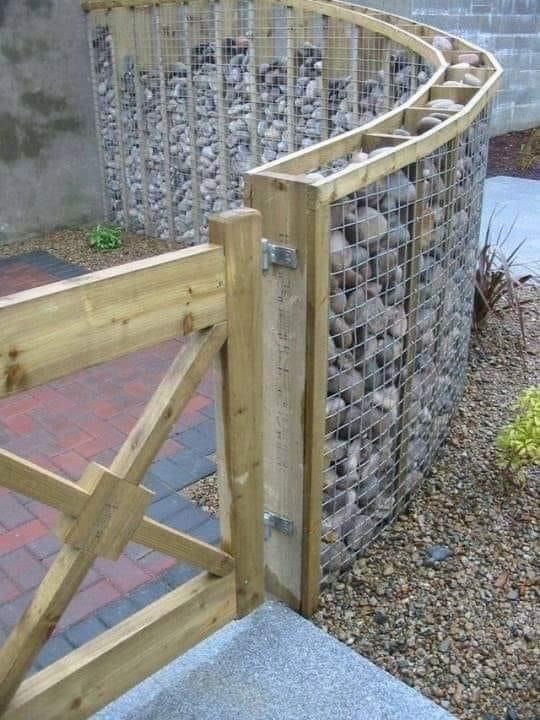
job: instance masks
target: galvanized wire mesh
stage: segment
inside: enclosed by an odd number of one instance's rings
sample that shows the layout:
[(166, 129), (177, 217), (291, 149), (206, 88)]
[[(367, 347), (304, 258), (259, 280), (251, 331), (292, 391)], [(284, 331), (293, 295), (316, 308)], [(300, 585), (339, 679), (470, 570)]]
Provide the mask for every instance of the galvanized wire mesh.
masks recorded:
[(431, 68), (416, 54), (396, 46), (382, 36), (345, 22), (276, 4), (244, 0), (194, 3), (90, 11), (88, 25), (97, 132), (103, 174), (104, 202), (107, 219), (134, 232), (161, 238), (197, 242), (207, 236), (208, 214), (242, 204), (244, 173), (249, 169), (364, 124), (403, 102), (430, 78)]
[(400, 513), (424, 478), (447, 431), (449, 420), (463, 388), (470, 328), (474, 270), (478, 240), (481, 202), (487, 159), (488, 135), (487, 110), (467, 131), (424, 158), (331, 205), (329, 346), (321, 567), (325, 581), (346, 568)]

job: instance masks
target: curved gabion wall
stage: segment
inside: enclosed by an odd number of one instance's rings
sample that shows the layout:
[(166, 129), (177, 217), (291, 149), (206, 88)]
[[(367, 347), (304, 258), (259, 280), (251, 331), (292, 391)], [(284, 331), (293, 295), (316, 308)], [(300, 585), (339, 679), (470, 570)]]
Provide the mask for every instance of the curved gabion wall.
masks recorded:
[(467, 131), (420, 160), (332, 204), (330, 236), (330, 300), (325, 468), (323, 480), (322, 565), (323, 578), (343, 569), (399, 514), (429, 470), (434, 455), (446, 436), (449, 420), (463, 387), (471, 320), (471, 310), (482, 193), (487, 159), (488, 123), (484, 112)]
[(233, 3), (198, 3), (92, 11), (88, 22), (97, 127), (103, 173), (105, 207), (109, 221), (135, 232), (170, 240), (197, 241), (207, 235), (207, 215), (242, 204), (243, 172), (364, 124), (403, 103), (430, 79), (432, 67), (419, 55), (373, 31), (362, 30), (351, 23), (335, 22), (329, 29), (320, 14), (266, 3), (266, 12), (260, 13), (261, 3), (248, 0)]
[[(261, 211), (266, 239), (304, 249), (306, 281), (303, 287), (284, 278), (274, 286), (275, 316), (269, 309), (267, 330), (276, 336), (266, 364), (281, 368), (278, 381), (271, 377), (263, 392), (276, 411), (266, 425), (275, 425), (266, 467), (274, 498), (293, 484), (302, 502), (295, 518), (297, 527), (307, 528), (296, 573), (310, 587), (300, 592), (280, 576), (280, 566), (291, 547), (277, 542), (275, 559), (267, 543), (268, 568), (308, 612), (320, 581), (341, 572), (399, 514), (425, 476), (444, 438), (464, 381), (488, 137), (488, 109), (502, 71), (491, 55), (425, 25), (342, 2), (315, 0), (220, 0), (146, 5), (140, 0), (86, 0), (97, 128), (103, 172), (104, 203), (110, 220), (130, 230), (172, 240), (196, 242), (206, 238), (209, 214), (247, 202)], [(306, 379), (300, 401), (287, 405), (288, 359), (295, 345), (295, 366)], [(293, 321), (314, 333), (300, 349), (289, 337)], [(329, 264), (329, 274), (323, 283), (319, 270)], [(295, 202), (276, 199), (288, 191)]]

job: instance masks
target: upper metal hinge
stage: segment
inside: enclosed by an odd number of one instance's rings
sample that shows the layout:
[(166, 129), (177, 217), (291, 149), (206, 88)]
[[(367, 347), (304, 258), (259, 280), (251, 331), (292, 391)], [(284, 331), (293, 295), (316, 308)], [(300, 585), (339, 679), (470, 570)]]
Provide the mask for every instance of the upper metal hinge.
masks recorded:
[(278, 265), (292, 269), (296, 269), (298, 266), (296, 249), (281, 245), (274, 244), (264, 238), (261, 240), (262, 258), (262, 272), (268, 271), (271, 265)]
[(286, 536), (292, 536), (294, 533), (294, 523), (289, 519), (269, 511), (264, 511), (264, 518), (265, 540), (270, 537), (272, 530), (274, 530)]

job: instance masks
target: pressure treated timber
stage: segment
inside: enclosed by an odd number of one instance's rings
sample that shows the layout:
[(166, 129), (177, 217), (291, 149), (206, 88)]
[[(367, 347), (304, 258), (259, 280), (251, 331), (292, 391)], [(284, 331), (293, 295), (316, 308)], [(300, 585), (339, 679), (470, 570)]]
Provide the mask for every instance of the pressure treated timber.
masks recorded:
[(22, 683), (6, 711), (2, 720), (82, 720), (134, 685), (232, 620), (236, 614), (234, 573), (222, 578), (214, 578), (203, 574), (163, 597)]
[(263, 280), (264, 305), (263, 310), (262, 333), (266, 372), (261, 390), (264, 409), (263, 442), (264, 446), (264, 509), (291, 519), (294, 528), (292, 535), (271, 532), (265, 543), (266, 587), (270, 592), (298, 610), (301, 604), (303, 502), (303, 411), (305, 371), (306, 313), (306, 235), (301, 229), (304, 220), (297, 205), (298, 199), (290, 189), (294, 183), (284, 182), (279, 178), (250, 176), (247, 187), (246, 204), (260, 211), (263, 219), (262, 234), (268, 240), (295, 248), (298, 256), (297, 270), (274, 266), (265, 273)]
[(262, 324), (262, 283), (261, 220), (257, 210), (241, 209), (224, 213), (210, 220), (209, 230), (212, 241), (222, 246), (225, 254), (228, 330), (227, 342), (221, 353), (220, 401), (219, 408), (222, 446), (220, 450), (218, 480), (220, 503), (220, 519), (224, 549), (235, 557), (237, 608), (239, 616), (243, 616), (259, 605), (264, 599), (264, 557), (262, 461), (262, 438), (263, 416), (262, 392), (263, 375), (262, 371), (263, 353), (260, 335)]
[(225, 321), (224, 259), (221, 248), (204, 245), (129, 263), (0, 298), (0, 397), (41, 384), (75, 371)]
[[(5, 450), (0, 449), (0, 469), (1, 485), (52, 507), (73, 517), (79, 516), (90, 497), (90, 493), (79, 485), (44, 469)], [(233, 558), (221, 550), (144, 516), (133, 536), (134, 541), (182, 561), (202, 568), (214, 574), (221, 576), (231, 571), (234, 566)]]
[(132, 477), (141, 477), (146, 472), (176, 421), (207, 372), (215, 355), (221, 348), (227, 337), (227, 323), (222, 323), (188, 338), (188, 345), (180, 351), (171, 364), (161, 382), (111, 464), (111, 470), (129, 481)]
[(306, 366), (304, 424), (305, 429), (304, 446), (303, 514), (302, 583), (301, 612), (309, 617), (318, 606), (320, 580), (322, 488), (326, 407), (326, 394), (311, 389), (324, 387), (327, 381), (328, 355), (329, 281), (329, 249), (330, 206), (319, 202), (317, 189), (300, 184), (292, 189), (298, 197), (298, 207), (305, 207), (306, 213), (300, 213), (303, 223), (298, 230), (303, 230), (307, 258), (306, 265), (307, 269), (306, 288), (307, 299), (306, 316)]

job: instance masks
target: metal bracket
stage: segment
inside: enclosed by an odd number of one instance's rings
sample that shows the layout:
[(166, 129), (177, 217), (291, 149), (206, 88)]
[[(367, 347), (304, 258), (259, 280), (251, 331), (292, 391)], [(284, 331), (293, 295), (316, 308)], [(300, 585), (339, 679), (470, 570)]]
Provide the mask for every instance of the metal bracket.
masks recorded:
[(265, 541), (269, 538), (273, 530), (287, 536), (292, 536), (294, 533), (294, 523), (290, 519), (268, 511), (264, 511)]
[(278, 265), (292, 269), (296, 269), (298, 265), (296, 249), (281, 245), (274, 244), (264, 238), (261, 240), (262, 254), (262, 272), (269, 271), (271, 265)]

